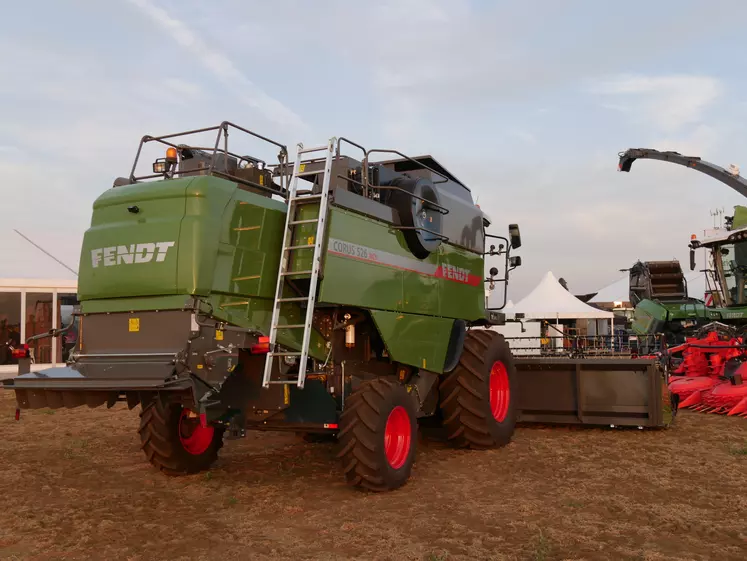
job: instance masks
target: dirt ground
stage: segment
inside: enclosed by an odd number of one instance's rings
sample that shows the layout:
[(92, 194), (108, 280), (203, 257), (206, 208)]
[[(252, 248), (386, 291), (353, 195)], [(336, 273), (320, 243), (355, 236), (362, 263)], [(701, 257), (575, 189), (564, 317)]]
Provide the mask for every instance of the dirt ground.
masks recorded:
[(457, 451), (432, 440), (421, 440), (413, 477), (403, 489), (385, 494), (367, 494), (345, 487), (329, 444), (307, 444), (292, 434), (250, 433), (247, 439), (228, 441), (212, 471), (184, 478), (168, 478), (151, 468), (140, 451), (137, 433), (138, 411), (125, 408), (23, 411), (20, 422), (14, 422), (15, 403), (11, 392), (0, 392), (0, 505), (0, 560), (178, 560), (353, 559), (430, 560), (666, 560), (744, 560), (747, 556), (747, 419), (681, 412), (671, 430), (661, 431), (522, 427), (505, 449), (480, 452)]

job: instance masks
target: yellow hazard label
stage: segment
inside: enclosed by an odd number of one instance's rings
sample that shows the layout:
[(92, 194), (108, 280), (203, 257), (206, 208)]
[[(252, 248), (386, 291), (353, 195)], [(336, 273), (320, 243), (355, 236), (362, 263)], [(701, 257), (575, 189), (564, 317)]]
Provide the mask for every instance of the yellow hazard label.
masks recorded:
[(197, 369), (202, 369), (204, 368), (203, 364), (197, 364)]
[(215, 340), (222, 341), (224, 338), (224, 334), (223, 330), (216, 330), (215, 335)]
[(422, 368), (426, 369), (426, 358), (423, 358), (422, 361)]
[(305, 168), (305, 164), (300, 164), (299, 168), (299, 172), (304, 172)]
[(307, 238), (307, 244), (310, 245), (314, 244), (315, 237), (313, 236), (311, 236)]
[(138, 318), (129, 318), (128, 327), (128, 331), (131, 332), (139, 332), (140, 328), (140, 319)]
[(260, 185), (264, 185), (264, 177), (265, 176), (261, 175), (259, 177), (259, 183)]
[(290, 399), (290, 389), (288, 384), (284, 385), (284, 403), (285, 405), (289, 405)]

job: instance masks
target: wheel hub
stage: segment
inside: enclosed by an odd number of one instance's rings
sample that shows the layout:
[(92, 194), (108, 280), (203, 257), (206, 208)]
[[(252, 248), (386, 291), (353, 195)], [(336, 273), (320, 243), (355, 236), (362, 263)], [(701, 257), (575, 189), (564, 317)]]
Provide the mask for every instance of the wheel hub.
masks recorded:
[(491, 368), (490, 377), (490, 402), (491, 412), (496, 421), (500, 422), (504, 421), (508, 413), (508, 409), (510, 401), (510, 387), (508, 373), (504, 364), (500, 361), (496, 361)]
[(182, 410), (179, 422), (179, 438), (183, 448), (188, 453), (194, 455), (199, 455), (205, 452), (209, 447), (212, 442), (214, 434), (214, 427), (210, 426), (204, 427), (200, 424), (199, 418), (191, 410), (184, 408)]
[(390, 413), (386, 423), (384, 440), (386, 457), (389, 464), (392, 468), (397, 469), (401, 468), (405, 463), (409, 454), (411, 443), (411, 426), (409, 417), (406, 409), (402, 406), (396, 406)]

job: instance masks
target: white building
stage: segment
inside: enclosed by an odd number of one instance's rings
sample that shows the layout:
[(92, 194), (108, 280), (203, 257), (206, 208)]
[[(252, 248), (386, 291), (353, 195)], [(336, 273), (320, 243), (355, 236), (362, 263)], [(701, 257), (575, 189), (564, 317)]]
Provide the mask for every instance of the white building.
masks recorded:
[[(26, 341), (31, 336), (47, 332), (53, 328), (59, 328), (69, 324), (74, 306), (77, 302), (77, 280), (27, 279), (0, 279), (0, 374), (14, 373), (17, 361), (11, 357), (11, 347), (15, 347)], [(48, 338), (35, 341), (30, 345), (37, 367), (64, 363), (76, 335), (74, 329), (68, 337)]]

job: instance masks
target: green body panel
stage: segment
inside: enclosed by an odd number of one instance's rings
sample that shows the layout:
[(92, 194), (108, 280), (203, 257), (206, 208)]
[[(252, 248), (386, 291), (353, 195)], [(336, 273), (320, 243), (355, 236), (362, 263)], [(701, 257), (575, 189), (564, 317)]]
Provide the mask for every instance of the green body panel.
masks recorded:
[[(107, 190), (94, 202), (91, 226), (85, 234), (81, 251), (78, 288), (79, 298), (83, 301), (91, 299), (178, 294), (177, 281), (178, 273), (176, 252), (172, 247), (164, 262), (126, 263), (123, 258), (112, 254), (121, 247), (129, 252), (133, 245), (166, 241), (176, 242), (179, 238), (181, 223), (185, 213), (186, 191), (193, 179), (179, 179), (155, 185), (134, 185)], [(129, 212), (128, 207), (136, 205), (142, 210), (138, 213)], [(104, 255), (103, 248), (111, 249), (108, 255)], [(99, 261), (93, 263), (94, 250)]]
[[(422, 260), (415, 258), (407, 247), (402, 232), (385, 223), (332, 206), (329, 213), (328, 236), (319, 300), (323, 302), (350, 305), (366, 308), (469, 320), (473, 321), (485, 317), (484, 289), (482, 280), (484, 264), (482, 256), (445, 243), (441, 244), (439, 251)], [(446, 277), (457, 267), (466, 277), (463, 283)]]
[(694, 321), (705, 319), (709, 317), (708, 309), (701, 302), (689, 302), (665, 303), (644, 299), (636, 306), (632, 324), (632, 330), (639, 335), (659, 333), (666, 323), (678, 321)]
[(747, 320), (747, 308), (742, 307), (724, 308), (706, 307), (702, 302), (671, 303), (666, 304), (649, 300), (643, 300), (636, 306), (632, 324), (632, 331), (639, 335), (654, 334), (666, 331), (666, 325), (675, 322), (683, 323), (720, 321), (741, 323), (742, 320)]
[[(192, 295), (210, 304), (204, 309), (220, 320), (265, 334), (269, 332), (286, 211), (285, 203), (237, 188), (235, 183), (209, 176), (196, 177), (116, 187), (102, 194), (95, 202), (91, 228), (85, 234), (81, 255), (79, 283), (79, 297), (83, 313), (99, 313), (183, 308)], [(126, 253), (134, 245), (174, 241), (160, 262), (157, 253), (147, 262), (138, 263)], [(281, 308), (280, 323), (302, 324), (303, 311), (297, 303), (285, 303)], [(300, 348), (303, 330), (279, 330), (277, 342), (294, 349)], [(324, 339), (313, 331), (309, 352), (314, 358), (325, 359)], [(109, 249), (98, 253), (99, 261), (94, 267), (92, 250)], [(137, 214), (127, 210), (132, 206), (138, 206)], [(121, 245), (123, 249), (122, 256), (116, 252)]]
[[(236, 188), (235, 184), (218, 178), (204, 176), (124, 186), (108, 190), (95, 201), (91, 226), (85, 235), (82, 248), (79, 284), (80, 300), (173, 294), (207, 295), (214, 291), (269, 297), (274, 296), (274, 280), (277, 270), (285, 208), (285, 204)], [(98, 266), (93, 265), (91, 252), (99, 248), (130, 249), (133, 245), (173, 241), (162, 261), (158, 261), (158, 255), (147, 262), (125, 262), (126, 255), (112, 257), (113, 262), (105, 263), (103, 254)], [(138, 206), (137, 214), (127, 211), (130, 206)]]
[[(306, 271), (311, 270), (314, 250), (313, 248), (304, 248), (292, 250), (289, 270), (294, 271)], [(315, 243), (315, 238), (317, 223), (297, 224), (293, 231), (292, 246), (310, 245)], [(300, 205), (296, 213), (296, 220), (313, 220), (318, 218), (319, 212), (319, 203), (312, 203)], [(291, 279), (309, 278), (311, 276), (307, 274), (306, 275), (290, 276)]]
[(413, 315), (394, 312), (372, 310), (371, 315), (385, 343), (389, 354), (392, 360), (434, 372), (442, 373), (453, 323), (453, 319)]

